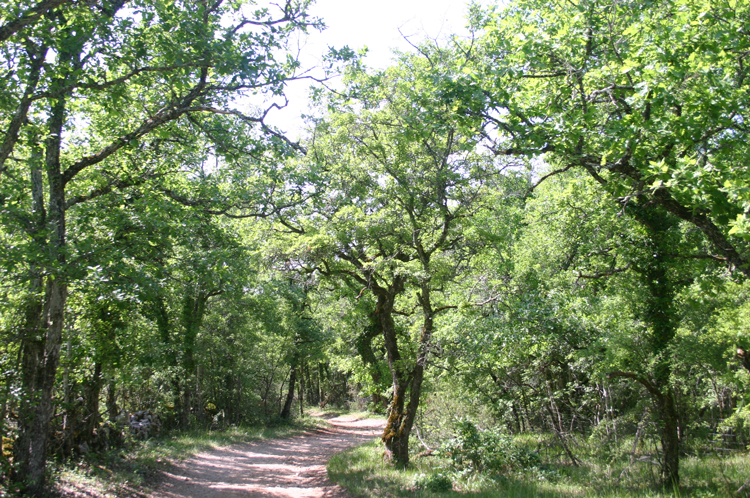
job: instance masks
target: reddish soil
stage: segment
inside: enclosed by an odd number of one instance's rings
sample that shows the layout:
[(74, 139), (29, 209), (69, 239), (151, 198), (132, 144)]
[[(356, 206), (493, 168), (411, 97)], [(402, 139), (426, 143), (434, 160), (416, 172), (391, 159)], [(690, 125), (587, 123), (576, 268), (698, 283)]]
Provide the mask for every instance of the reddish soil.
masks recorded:
[(328, 420), (332, 427), (288, 438), (255, 441), (198, 454), (176, 465), (164, 474), (160, 484), (151, 496), (158, 498), (268, 497), (315, 498), (346, 498), (346, 492), (327, 479), (326, 465), (331, 456), (346, 449), (371, 440), (382, 432), (384, 420), (358, 419), (352, 416), (343, 416)]

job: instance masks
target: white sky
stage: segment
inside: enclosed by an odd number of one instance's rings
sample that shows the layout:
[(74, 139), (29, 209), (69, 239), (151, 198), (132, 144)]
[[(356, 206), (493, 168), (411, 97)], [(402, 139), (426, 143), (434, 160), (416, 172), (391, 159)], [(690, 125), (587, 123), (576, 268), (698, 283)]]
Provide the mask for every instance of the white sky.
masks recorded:
[(310, 37), (310, 44), (320, 44), (324, 49), (326, 45), (338, 47), (346, 45), (356, 49), (366, 46), (370, 49), (368, 60), (369, 65), (376, 67), (386, 67), (390, 59), (391, 48), (408, 49), (408, 45), (399, 32), (412, 38), (416, 43), (426, 35), (433, 38), (446, 36), (461, 31), (464, 27), (467, 1), (459, 0), (317, 0), (310, 10), (311, 14), (322, 18), (328, 27), (325, 31)]
[[(346, 45), (355, 50), (366, 46), (368, 50), (366, 64), (371, 67), (383, 68), (389, 65), (393, 48), (403, 51), (413, 50), (398, 30), (417, 44), (425, 38), (442, 39), (454, 34), (465, 34), (465, 16), (469, 0), (317, 0), (308, 11), (313, 15), (322, 18), (328, 27), (322, 32), (313, 32), (301, 43), (303, 66), (317, 65), (329, 46), (340, 48)], [(301, 125), (299, 116), (307, 107), (307, 89), (309, 83), (291, 85), (287, 93), (290, 101), (288, 108), (269, 116), (269, 123), (277, 126), (294, 138)]]

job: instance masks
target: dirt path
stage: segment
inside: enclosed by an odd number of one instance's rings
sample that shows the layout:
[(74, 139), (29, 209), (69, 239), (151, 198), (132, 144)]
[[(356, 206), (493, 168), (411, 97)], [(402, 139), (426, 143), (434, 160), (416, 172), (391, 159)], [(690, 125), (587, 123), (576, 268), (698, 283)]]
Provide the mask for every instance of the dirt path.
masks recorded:
[(352, 416), (343, 416), (328, 420), (332, 427), (289, 438), (255, 441), (198, 454), (176, 465), (164, 478), (152, 496), (158, 498), (270, 497), (315, 498), (343, 498), (347, 496), (345, 491), (328, 480), (326, 470), (326, 463), (333, 454), (368, 441), (381, 433), (384, 424), (382, 420), (365, 419), (359, 420)]

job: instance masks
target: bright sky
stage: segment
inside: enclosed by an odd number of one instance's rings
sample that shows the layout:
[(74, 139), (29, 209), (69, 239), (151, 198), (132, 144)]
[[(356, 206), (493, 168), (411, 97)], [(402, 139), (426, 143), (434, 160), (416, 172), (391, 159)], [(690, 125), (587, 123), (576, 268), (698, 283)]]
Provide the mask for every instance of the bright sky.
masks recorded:
[[(321, 56), (326, 52), (328, 46), (340, 48), (346, 45), (355, 50), (366, 46), (369, 50), (366, 62), (369, 67), (383, 68), (389, 65), (393, 48), (403, 51), (413, 50), (402, 35), (407, 36), (416, 44), (427, 37), (440, 40), (455, 34), (465, 33), (465, 15), (467, 11), (468, 0), (317, 0), (310, 10), (311, 14), (324, 20), (328, 28), (322, 32), (311, 32), (301, 49), (305, 66), (318, 64)], [(288, 93), (290, 101), (288, 109), (274, 114), (269, 121), (293, 136), (301, 124), (298, 117), (307, 108), (307, 88), (309, 84), (293, 85)]]
[(328, 27), (324, 32), (310, 37), (312, 44), (338, 46), (348, 45), (352, 48), (356, 49), (366, 46), (370, 49), (368, 61), (371, 66), (384, 67), (388, 65), (392, 48), (407, 50), (409, 46), (398, 31), (417, 42), (425, 36), (434, 38), (447, 36), (462, 30), (465, 24), (466, 0), (317, 0), (310, 10), (312, 14), (322, 18)]

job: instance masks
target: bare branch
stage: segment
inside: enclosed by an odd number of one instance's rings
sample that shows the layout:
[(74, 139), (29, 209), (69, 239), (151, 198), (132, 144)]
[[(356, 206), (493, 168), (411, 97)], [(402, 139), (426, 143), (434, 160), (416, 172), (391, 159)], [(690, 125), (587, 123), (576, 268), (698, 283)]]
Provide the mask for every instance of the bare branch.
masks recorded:
[(647, 390), (651, 394), (658, 399), (662, 399), (663, 395), (660, 390), (655, 387), (647, 378), (643, 377), (631, 372), (614, 371), (608, 373), (607, 376), (609, 379), (617, 377), (628, 378), (636, 381), (643, 385)]
[(79, 88), (97, 91), (104, 90), (116, 85), (126, 82), (134, 77), (144, 73), (156, 73), (173, 71), (178, 69), (191, 68), (202, 68), (209, 67), (204, 63), (190, 63), (188, 64), (183, 64), (167, 66), (148, 66), (132, 70), (128, 73), (118, 78), (109, 81), (80, 84), (76, 83), (62, 87), (53, 92), (44, 92), (34, 95), (32, 100), (49, 99), (53, 99)]
[(548, 73), (528, 74), (526, 73), (521, 75), (521, 78), (533, 79), (554, 78), (563, 76), (567, 76), (569, 73), (566, 71), (557, 71), (559, 72)]
[(433, 310), (433, 314), (436, 314), (443, 311), (450, 309), (456, 309), (459, 307), (455, 305), (447, 305), (445, 306), (439, 307)]
[(615, 274), (624, 272), (630, 269), (631, 265), (630, 263), (624, 267), (618, 268), (613, 268), (609, 270), (594, 273), (589, 275), (578, 272), (577, 280), (582, 279), (598, 279), (614, 275)]
[(527, 191), (526, 196), (528, 196), (533, 193), (534, 190), (543, 182), (547, 179), (551, 177), (565, 172), (569, 170), (575, 166), (573, 163), (565, 167), (555, 170), (545, 175), (539, 179), (539, 181), (532, 185)]
[(214, 200), (198, 199), (191, 199), (172, 190), (161, 187), (160, 191), (171, 199), (185, 206), (200, 208), (207, 214), (217, 216), (224, 216), (235, 219), (256, 218), (266, 218), (270, 216), (274, 213), (273, 209), (267, 211), (265, 207), (260, 210), (251, 213), (237, 214), (230, 212), (234, 209), (240, 209), (243, 207), (236, 204), (228, 203), (218, 208), (210, 208), (218, 203)]
[(65, 209), (67, 210), (74, 206), (108, 194), (112, 192), (116, 189), (121, 190), (143, 184), (147, 180), (151, 177), (147, 175), (140, 175), (125, 181), (115, 179), (106, 185), (99, 188), (95, 189), (84, 195), (79, 195), (69, 198), (66, 202)]

